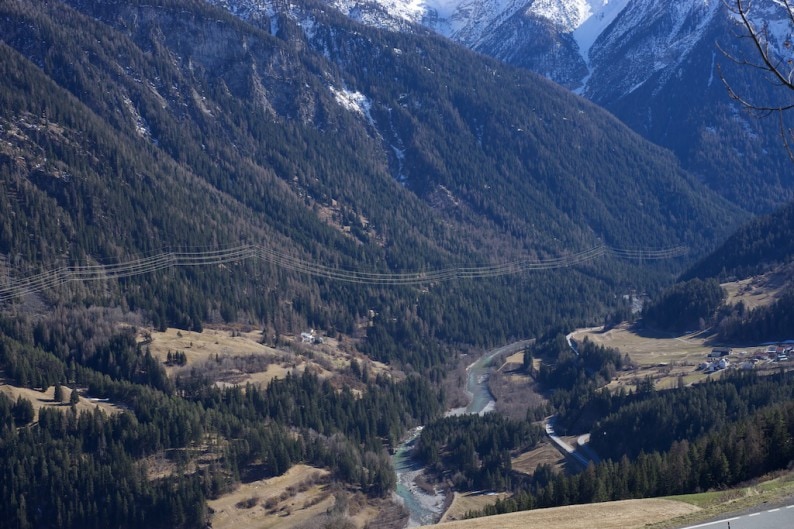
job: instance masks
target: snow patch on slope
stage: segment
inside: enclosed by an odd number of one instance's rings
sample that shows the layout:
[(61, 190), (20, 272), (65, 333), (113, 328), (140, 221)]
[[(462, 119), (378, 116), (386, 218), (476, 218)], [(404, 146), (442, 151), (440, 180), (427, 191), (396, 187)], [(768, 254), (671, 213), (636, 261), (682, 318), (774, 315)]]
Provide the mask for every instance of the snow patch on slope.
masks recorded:
[(327, 2), (346, 15), (354, 19), (362, 21), (366, 23), (374, 20), (367, 12), (372, 5), (376, 5), (378, 7), (391, 17), (399, 20), (416, 23), (419, 23), (427, 10), (426, 0), (331, 0)]
[(364, 117), (371, 126), (375, 128), (375, 124), (370, 112), (371, 108), (371, 101), (363, 94), (357, 91), (352, 91), (345, 89), (340, 89), (330, 86), (329, 88), (338, 104), (347, 110), (359, 114)]
[(574, 39), (577, 43), (580, 53), (586, 64), (589, 64), (589, 53), (592, 46), (596, 40), (625, 8), (629, 0), (589, 0), (588, 5), (589, 9), (573, 32)]
[(146, 121), (140, 114), (130, 98), (124, 94), (122, 100), (127, 110), (131, 116), (135, 124), (135, 128), (137, 133), (140, 137), (147, 138), (151, 137), (150, 129)]

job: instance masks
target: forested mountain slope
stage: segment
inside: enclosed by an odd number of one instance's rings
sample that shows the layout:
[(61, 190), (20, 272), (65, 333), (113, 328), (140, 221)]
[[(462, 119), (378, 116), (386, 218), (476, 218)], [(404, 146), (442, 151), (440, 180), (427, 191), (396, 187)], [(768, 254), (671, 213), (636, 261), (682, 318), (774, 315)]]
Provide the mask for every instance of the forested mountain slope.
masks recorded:
[(722, 245), (684, 273), (682, 279), (684, 285), (695, 283), (701, 278), (713, 278), (723, 281), (733, 281), (753, 278), (754, 283), (761, 276), (770, 283), (775, 285), (778, 291), (770, 304), (749, 309), (742, 302), (734, 306), (724, 307), (712, 317), (720, 340), (729, 343), (747, 343), (752, 344), (779, 341), (794, 340), (794, 293), (792, 272), (794, 268), (794, 202), (781, 208), (772, 213), (755, 218), (743, 226)]
[(790, 264), (794, 258), (794, 203), (790, 203), (769, 214), (756, 217), (741, 227), (723, 244), (691, 268), (683, 275), (683, 279), (696, 278), (743, 279), (752, 275), (761, 273), (776, 266)]
[[(675, 152), (684, 167), (699, 176), (709, 187), (744, 208), (760, 213), (791, 199), (794, 188), (786, 154), (780, 149), (780, 124), (777, 115), (759, 119), (730, 98), (722, 77), (739, 96), (767, 105), (785, 103), (786, 94), (776, 94), (774, 80), (764, 78), (760, 71), (741, 63), (756, 63), (757, 52), (730, 9), (736, 3), (717, 0), (612, 0), (608, 2), (589, 0), (429, 0), (421, 3), (404, 0), (326, 0), (352, 18), (377, 27), (420, 33), (431, 29), (467, 47), (510, 64), (535, 71), (603, 106), (646, 138)], [(786, 9), (774, 0), (754, 1), (748, 14), (756, 27), (768, 29), (770, 46), (781, 65), (791, 59), (790, 41), (792, 29)], [(216, 0), (244, 16), (277, 12), (279, 3), (269, 0)], [(791, 128), (790, 118), (784, 118), (785, 127)]]
[[(455, 265), (490, 265), (520, 258), (539, 259), (571, 254), (602, 244), (618, 248), (688, 246), (693, 254), (725, 234), (737, 213), (679, 168), (672, 154), (648, 144), (600, 109), (530, 73), (508, 68), (437, 38), (395, 34), (362, 27), (316, 3), (297, 4), (258, 27), (198, 1), (129, 2), (115, 3), (78, 1), (59, 3), (6, 2), (2, 5), (3, 65), (2, 108), (4, 212), (1, 246), (10, 282), (58, 266), (119, 262), (170, 249), (213, 249), (249, 243), (323, 265), (385, 272), (429, 270)], [(303, 324), (350, 333), (367, 310), (404, 313), (416, 294), (411, 290), (352, 287), (292, 274), (251, 260), (228, 266), (180, 268), (169, 273), (91, 285), (74, 282), (43, 293), (45, 301), (83, 299), (85, 303), (115, 303), (120, 296), (127, 307), (146, 310), (157, 325), (199, 326), (203, 320), (237, 317), (293, 330)], [(607, 292), (655, 278), (646, 260), (642, 267), (606, 258), (577, 269), (470, 284), (435, 285), (397, 326), (425, 322), (414, 328), (443, 340), (478, 342), (531, 334), (558, 318), (587, 318), (604, 309)], [(588, 308), (563, 301), (572, 287), (597, 302)], [(515, 305), (539, 310), (515, 311)]]
[[(720, 343), (756, 345), (760, 343), (788, 341), (794, 337), (794, 296), (792, 271), (794, 267), (794, 248), (792, 244), (792, 230), (794, 226), (794, 204), (788, 204), (772, 213), (755, 218), (741, 227), (723, 244), (685, 272), (677, 283), (656, 296), (643, 310), (643, 322), (650, 327), (678, 332), (697, 327), (712, 329), (716, 339)], [(738, 282), (738, 294), (751, 293), (764, 303), (747, 302), (740, 296), (738, 302), (727, 299), (725, 290), (719, 283)]]

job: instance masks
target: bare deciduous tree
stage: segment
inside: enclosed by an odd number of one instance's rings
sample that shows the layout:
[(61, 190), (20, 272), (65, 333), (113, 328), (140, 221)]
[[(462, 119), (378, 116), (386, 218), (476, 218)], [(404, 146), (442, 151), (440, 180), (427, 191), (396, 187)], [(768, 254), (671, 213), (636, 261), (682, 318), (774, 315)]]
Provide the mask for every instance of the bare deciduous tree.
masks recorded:
[[(794, 0), (724, 0), (726, 7), (737, 19), (741, 24), (740, 39), (749, 40), (756, 52), (751, 58), (730, 53), (721, 48), (724, 55), (738, 65), (758, 70), (769, 82), (783, 90), (788, 90), (794, 96), (794, 46), (791, 39), (794, 32)], [(794, 108), (794, 97), (789, 98), (782, 102), (763, 102), (738, 93), (720, 71), (720, 76), (728, 91), (730, 97), (745, 107), (763, 114), (777, 114), (785, 145), (790, 157), (794, 158), (792, 147), (794, 140), (794, 130), (787, 128), (783, 117), (783, 113)], [(769, 19), (762, 16), (753, 18), (754, 8), (766, 10), (766, 14), (778, 10), (782, 16), (779, 20), (773, 21), (779, 31), (774, 31)], [(786, 24), (788, 31), (780, 31), (780, 24)]]

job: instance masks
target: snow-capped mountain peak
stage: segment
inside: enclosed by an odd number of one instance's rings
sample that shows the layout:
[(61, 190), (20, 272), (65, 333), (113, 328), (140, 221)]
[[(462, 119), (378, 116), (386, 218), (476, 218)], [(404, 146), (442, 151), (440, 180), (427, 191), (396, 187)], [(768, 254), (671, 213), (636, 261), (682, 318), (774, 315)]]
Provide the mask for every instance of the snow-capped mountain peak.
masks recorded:
[[(327, 0), (329, 4), (348, 16), (366, 24), (394, 30), (402, 29), (405, 23), (419, 24), (474, 49), (479, 49), (486, 40), (490, 40), (488, 46), (493, 47), (493, 35), (499, 32), (501, 27), (517, 17), (534, 20), (550, 25), (561, 34), (570, 36), (578, 47), (578, 52), (585, 64), (589, 64), (589, 51), (596, 40), (625, 8), (631, 0)], [(510, 42), (505, 42), (504, 47), (512, 46)]]
[[(550, 21), (566, 32), (573, 32), (585, 58), (587, 51), (598, 36), (614, 19), (630, 0), (329, 0), (329, 3), (347, 15), (367, 23), (375, 22), (366, 9), (376, 7), (395, 19), (425, 25), (437, 32), (472, 47), (480, 41), (485, 31), (519, 12)], [(381, 19), (380, 26), (390, 26)]]
[[(587, 63), (589, 49), (598, 37), (624, 8), (630, 0), (324, 0), (330, 5), (349, 17), (368, 25), (396, 31), (404, 30), (412, 24), (421, 25), (474, 49), (478, 48), (486, 38), (498, 31), (499, 27), (514, 17), (527, 17), (551, 23), (560, 33), (572, 34), (582, 57)], [(278, 10), (273, 6), (281, 0), (209, 0), (244, 18), (270, 18)]]

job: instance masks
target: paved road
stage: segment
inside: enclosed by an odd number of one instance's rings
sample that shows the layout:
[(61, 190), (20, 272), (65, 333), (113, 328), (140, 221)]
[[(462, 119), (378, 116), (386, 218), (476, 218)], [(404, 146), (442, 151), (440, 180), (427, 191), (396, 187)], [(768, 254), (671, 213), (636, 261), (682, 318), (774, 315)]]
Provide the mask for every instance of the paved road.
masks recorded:
[(546, 420), (545, 429), (548, 436), (561, 452), (570, 456), (581, 465), (586, 468), (590, 461), (573, 447), (555, 434), (554, 427), (554, 415)]
[(681, 529), (782, 529), (794, 527), (794, 505), (790, 505), (732, 517), (716, 521), (704, 523), (686, 527)]

